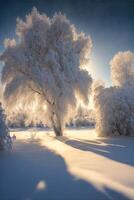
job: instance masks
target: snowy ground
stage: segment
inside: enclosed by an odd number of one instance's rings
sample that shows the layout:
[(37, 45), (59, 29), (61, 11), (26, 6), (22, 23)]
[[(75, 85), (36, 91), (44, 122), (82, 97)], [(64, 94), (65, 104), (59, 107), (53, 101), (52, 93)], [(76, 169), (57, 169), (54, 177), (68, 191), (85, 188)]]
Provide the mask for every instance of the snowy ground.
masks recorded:
[(70, 130), (66, 130), (66, 136), (59, 139), (53, 136), (52, 132), (39, 129), (31, 129), (29, 130), (17, 130), (19, 131), (12, 130), (11, 135), (15, 134), (17, 138), (14, 142), (12, 152), (8, 152), (0, 153), (0, 200), (31, 200), (35, 199), (52, 200), (98, 200), (113, 199), (117, 200), (130, 199), (134, 199), (134, 138), (129, 137), (113, 138), (98, 138), (95, 133), (94, 129)]

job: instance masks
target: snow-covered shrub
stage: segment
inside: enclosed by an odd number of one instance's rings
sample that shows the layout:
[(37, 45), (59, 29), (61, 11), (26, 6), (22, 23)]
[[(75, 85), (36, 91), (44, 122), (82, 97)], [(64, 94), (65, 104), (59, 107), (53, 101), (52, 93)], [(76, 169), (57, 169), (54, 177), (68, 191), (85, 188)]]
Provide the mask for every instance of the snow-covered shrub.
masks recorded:
[(76, 114), (74, 117), (70, 118), (70, 119), (66, 125), (68, 127), (85, 127), (94, 126), (95, 124), (94, 113), (95, 112), (87, 107), (84, 107), (80, 105), (79, 105), (77, 109)]
[[(2, 82), (4, 90), (4, 101), (8, 110), (15, 110), (15, 107), (22, 105), (23, 109), (28, 107), (34, 103), (36, 112), (37, 115), (38, 110), (42, 110), (42, 118), (48, 119), (48, 123), (50, 123), (57, 135), (62, 135), (63, 133), (64, 124), (75, 109), (77, 104), (77, 98), (81, 99), (87, 105), (92, 79), (85, 67), (89, 63), (90, 53), (92, 46), (92, 42), (89, 36), (87, 36), (83, 33), (79, 33), (66, 17), (60, 13), (55, 15), (50, 19), (45, 15), (38, 12), (35, 7), (30, 14), (26, 16), (26, 21), (19, 20), (18, 18), (16, 31), (18, 39), (17, 41), (8, 39), (5, 40), (5, 45), (6, 49), (0, 58), (5, 64), (2, 73)], [(30, 115), (34, 115), (32, 111)]]
[(80, 105), (79, 104), (76, 115), (73, 121), (74, 126), (79, 127), (93, 126), (94, 124), (94, 114), (92, 110), (87, 108), (88, 107), (84, 107)]
[(134, 73), (132, 67), (134, 57), (132, 52), (119, 52), (118, 54), (114, 56), (113, 60), (111, 62), (111, 68), (112, 78), (114, 86), (107, 88), (105, 88), (103, 84), (99, 82), (96, 82), (93, 87), (94, 99), (95, 107), (96, 123), (96, 127), (97, 131), (101, 136), (114, 135), (133, 135), (134, 137)]
[(10, 112), (8, 113), (7, 111), (7, 121), (8, 127), (14, 128), (19, 127), (34, 127), (32, 126), (43, 127), (45, 124), (46, 126), (45, 120), (40, 118), (39, 111), (36, 115), (36, 113), (33, 113), (33, 118), (31, 112), (33, 111), (29, 110), (30, 115), (29, 113), (28, 115), (28, 109), (26, 113), (25, 110), (21, 109), (20, 109), (16, 111), (11, 113)]
[(25, 125), (26, 119), (27, 117), (25, 113), (21, 112), (23, 113), (17, 112), (18, 113), (14, 112), (13, 112), (11, 113), (7, 113), (7, 121), (8, 127), (14, 128), (19, 127), (26, 127), (26, 123)]
[(112, 87), (108, 88), (104, 88), (100, 90), (100, 91), (95, 97), (96, 123), (96, 127), (97, 131), (101, 136), (106, 135), (134, 135), (133, 128), (134, 128), (134, 124), (132, 122), (134, 119), (134, 88), (130, 87), (119, 88), (117, 87)]
[(12, 142), (9, 132), (8, 128), (6, 124), (6, 117), (3, 109), (1, 103), (0, 104), (0, 150), (7, 150), (12, 148)]
[(88, 118), (76, 118), (74, 121), (74, 125), (77, 127), (85, 127), (94, 126), (94, 121), (90, 121), (92, 120)]

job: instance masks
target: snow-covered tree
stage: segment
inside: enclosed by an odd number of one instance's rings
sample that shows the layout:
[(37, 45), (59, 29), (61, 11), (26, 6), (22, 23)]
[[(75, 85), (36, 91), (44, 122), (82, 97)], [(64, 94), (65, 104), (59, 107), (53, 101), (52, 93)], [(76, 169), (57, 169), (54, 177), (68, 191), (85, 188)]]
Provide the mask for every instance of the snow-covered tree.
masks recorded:
[(125, 84), (134, 84), (134, 72), (132, 66), (133, 68), (134, 60), (134, 54), (131, 52), (129, 51), (125, 51), (127, 52), (118, 52), (113, 58), (110, 63), (111, 67), (111, 76), (113, 84), (113, 85), (118, 86), (123, 86)]
[(0, 104), (0, 150), (6, 150), (11, 149), (12, 145), (12, 143), (8, 128), (6, 124), (6, 117), (3, 109), (1, 103)]
[(120, 52), (116, 54), (110, 63), (111, 63), (111, 71), (112, 79), (114, 86), (107, 88), (101, 83), (95, 83), (93, 88), (94, 98), (95, 107), (96, 123), (96, 127), (97, 131), (101, 136), (114, 135), (133, 135), (134, 137), (134, 73), (132, 68), (134, 59), (134, 54), (128, 51), (126, 52)]
[(77, 98), (80, 98), (85, 104), (88, 103), (89, 92), (92, 80), (91, 76), (88, 73), (85, 68), (89, 61), (91, 46), (92, 48), (92, 43), (91, 39), (82, 33), (78, 33), (76, 29), (65, 16), (59, 13), (54, 15), (52, 19), (43, 14), (41, 14), (34, 8), (30, 14), (26, 16), (26, 20), (25, 22), (17, 18), (17, 24), (16, 33), (18, 37), (17, 41), (8, 39), (5, 40), (5, 45), (6, 49), (0, 58), (5, 64), (2, 73), (2, 80), (4, 91), (4, 97), (8, 110), (12, 109), (16, 106), (23, 105), (23, 108), (36, 101), (36, 107), (47, 107), (44, 111), (44, 117), (47, 118), (53, 127), (56, 135), (62, 135), (65, 122), (69, 115), (75, 108), (77, 104)]

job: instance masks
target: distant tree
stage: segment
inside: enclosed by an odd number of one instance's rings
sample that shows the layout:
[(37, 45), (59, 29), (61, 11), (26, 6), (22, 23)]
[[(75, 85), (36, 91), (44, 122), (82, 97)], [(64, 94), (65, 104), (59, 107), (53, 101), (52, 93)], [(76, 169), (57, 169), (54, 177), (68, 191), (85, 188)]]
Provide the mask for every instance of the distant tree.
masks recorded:
[(134, 73), (133, 69), (134, 59), (134, 55), (131, 51), (128, 51), (124, 52), (118, 52), (113, 58), (110, 63), (111, 67), (111, 76), (113, 85), (118, 86), (123, 86), (127, 84), (131, 85), (133, 84), (134, 86)]
[(86, 64), (89, 62), (90, 52), (92, 46), (92, 42), (90, 38), (85, 36), (83, 33), (78, 33), (76, 29), (65, 16), (59, 13), (59, 14), (54, 15), (52, 19), (43, 14), (42, 15), (34, 8), (32, 12), (26, 18), (26, 22), (25, 22), (17, 18), (17, 26), (16, 31), (18, 38), (17, 43), (15, 40), (5, 39), (5, 45), (6, 49), (1, 56), (1, 60), (4, 61), (5, 65), (2, 72), (2, 81), (4, 89), (4, 98), (8, 109), (12, 109), (16, 105), (22, 104), (23, 106), (28, 105), (35, 100), (38, 106), (43, 108), (46, 104), (46, 109), (43, 116), (48, 118), (57, 136), (62, 135), (65, 122), (70, 113), (74, 110), (77, 104), (77, 98), (80, 98), (85, 104), (88, 103), (89, 92), (92, 81), (91, 77), (85, 69)]
[(2, 107), (2, 105), (0, 102), (0, 150), (4, 150), (11, 149), (12, 145), (12, 143), (8, 128), (6, 124), (6, 117), (4, 111)]
[(95, 108), (96, 123), (96, 127), (97, 131), (101, 136), (114, 135), (133, 135), (134, 137), (134, 73), (132, 68), (134, 60), (134, 55), (133, 53), (128, 51), (129, 52), (120, 52), (115, 55), (111, 62), (111, 67), (112, 79), (114, 86), (107, 88), (105, 88), (105, 87), (102, 83), (98, 82), (95, 83), (93, 88)]

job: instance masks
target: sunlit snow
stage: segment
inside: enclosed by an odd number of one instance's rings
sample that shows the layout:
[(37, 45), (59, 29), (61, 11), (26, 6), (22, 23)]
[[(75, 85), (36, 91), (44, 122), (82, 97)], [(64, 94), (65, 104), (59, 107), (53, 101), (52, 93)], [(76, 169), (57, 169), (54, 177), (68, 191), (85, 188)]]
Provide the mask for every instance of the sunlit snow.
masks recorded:
[(110, 138), (98, 138), (94, 129), (65, 130), (65, 137), (56, 138), (52, 132), (41, 129), (21, 129), (17, 131), (12, 129), (11, 135), (16, 135), (16, 139), (13, 143), (13, 149), (11, 153), (4, 152), (0, 159), (0, 170), (2, 170), (2, 190), (0, 190), (0, 196), (6, 199), (17, 199), (21, 197), (21, 199), (38, 199), (42, 198), (47, 199), (64, 199), (76, 199), (122, 199), (134, 199), (134, 158), (131, 152), (134, 152), (134, 139), (130, 137)]

